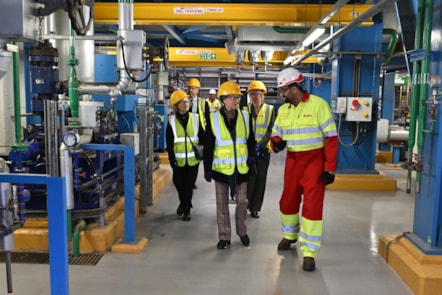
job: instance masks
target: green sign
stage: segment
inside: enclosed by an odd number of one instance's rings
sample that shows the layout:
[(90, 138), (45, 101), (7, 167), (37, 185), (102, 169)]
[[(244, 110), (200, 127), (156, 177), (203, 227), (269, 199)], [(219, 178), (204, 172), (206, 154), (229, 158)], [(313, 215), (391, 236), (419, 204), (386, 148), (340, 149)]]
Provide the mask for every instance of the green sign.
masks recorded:
[(206, 52), (201, 52), (200, 55), (200, 60), (216, 60), (217, 56), (216, 58), (216, 53)]

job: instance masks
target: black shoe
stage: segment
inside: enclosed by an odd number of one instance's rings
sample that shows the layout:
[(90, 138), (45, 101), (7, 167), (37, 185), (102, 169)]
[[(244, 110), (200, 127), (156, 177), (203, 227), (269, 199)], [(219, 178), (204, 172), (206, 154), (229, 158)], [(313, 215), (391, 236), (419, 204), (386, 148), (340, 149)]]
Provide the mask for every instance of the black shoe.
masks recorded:
[(182, 220), (185, 221), (189, 221), (191, 220), (190, 209), (191, 208), (185, 208), (183, 214)]
[(217, 249), (226, 249), (230, 247), (231, 242), (227, 240), (220, 240), (217, 244)]
[(176, 212), (178, 216), (184, 215), (183, 214), (185, 210), (185, 208), (180, 206), (179, 205)]
[(315, 269), (315, 261), (313, 257), (304, 257), (303, 264), (303, 270), (306, 271), (314, 271)]
[(247, 234), (245, 235), (240, 237), (241, 242), (243, 246), (248, 247), (250, 243), (250, 240)]
[(251, 217), (254, 218), (259, 218), (260, 217), (258, 213), (258, 211), (251, 211), (250, 214)]
[(284, 238), (279, 242), (278, 246), (278, 250), (281, 251), (285, 251), (290, 249), (291, 248), (291, 244), (293, 244), (298, 240), (289, 240), (285, 238)]

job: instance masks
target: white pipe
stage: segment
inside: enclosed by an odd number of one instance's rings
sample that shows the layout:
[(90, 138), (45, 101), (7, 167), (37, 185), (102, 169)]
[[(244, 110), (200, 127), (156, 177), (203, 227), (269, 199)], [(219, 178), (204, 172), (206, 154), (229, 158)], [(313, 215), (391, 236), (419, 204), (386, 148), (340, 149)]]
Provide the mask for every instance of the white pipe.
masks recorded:
[(66, 189), (66, 203), (67, 209), (73, 209), (74, 207), (73, 181), (73, 173), (72, 158), (69, 149), (62, 142), (59, 149), (60, 153), (60, 173), (62, 177), (65, 177)]

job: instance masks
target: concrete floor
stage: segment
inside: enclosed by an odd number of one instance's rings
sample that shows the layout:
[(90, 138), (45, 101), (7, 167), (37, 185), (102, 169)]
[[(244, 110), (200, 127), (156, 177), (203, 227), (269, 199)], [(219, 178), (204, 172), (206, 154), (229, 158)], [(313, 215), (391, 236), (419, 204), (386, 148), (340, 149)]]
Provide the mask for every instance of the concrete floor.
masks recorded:
[[(147, 214), (138, 219), (136, 234), (149, 238), (149, 244), (142, 254), (106, 253), (96, 266), (69, 266), (70, 294), (138, 295), (143, 294), (168, 295), (172, 294), (213, 295), (219, 294), (264, 295), (280, 294), (333, 295), (401, 295), (414, 294), (411, 290), (377, 253), (379, 237), (385, 234), (398, 234), (412, 230), (414, 198), (404, 192), (405, 183), (403, 169), (391, 168), (378, 164), (376, 168), (399, 179), (397, 192), (385, 192), (326, 191), (323, 244), (316, 259), (317, 272), (304, 272), (301, 268), (301, 257), (297, 249), (280, 253), (275, 249), (281, 237), (278, 206), (282, 185), (284, 154), (272, 155), (264, 205), (259, 219), (247, 218), (248, 231), (251, 241), (250, 247), (244, 248), (239, 241), (239, 237), (233, 235), (231, 249), (216, 250), (217, 232), (215, 215), (214, 184), (205, 182), (201, 166), (194, 197), (191, 222), (183, 222), (175, 213), (178, 204), (176, 191), (172, 184), (164, 189), (155, 200), (154, 205), (149, 207)], [(26, 295), (50, 295), (49, 265), (34, 265), (12, 264), (13, 294)], [(7, 294), (5, 268), (0, 268), (0, 294)]]

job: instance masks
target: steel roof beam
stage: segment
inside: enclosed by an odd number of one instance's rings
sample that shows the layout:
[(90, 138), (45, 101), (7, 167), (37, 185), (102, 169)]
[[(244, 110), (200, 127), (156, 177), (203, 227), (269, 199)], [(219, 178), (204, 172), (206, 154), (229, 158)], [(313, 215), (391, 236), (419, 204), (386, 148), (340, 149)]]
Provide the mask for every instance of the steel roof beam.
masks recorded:
[[(311, 26), (317, 23), (326, 11), (330, 10), (334, 6), (329, 4), (239, 4), (211, 3), (134, 3), (134, 25), (230, 25), (254, 25), (277, 26)], [(94, 22), (97, 24), (113, 24), (118, 23), (118, 3), (100, 2), (94, 3)], [(327, 21), (327, 24), (344, 24), (352, 22), (355, 18), (372, 7), (374, 5), (358, 4), (346, 5), (337, 13)], [(371, 24), (371, 20), (367, 20), (366, 25)]]

